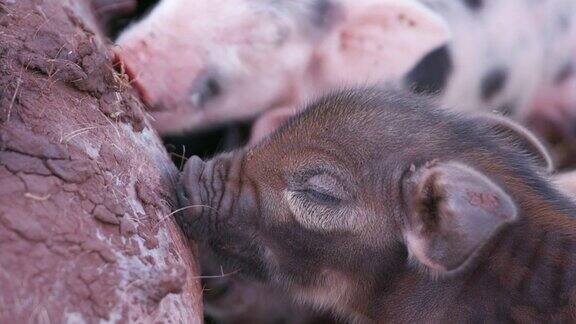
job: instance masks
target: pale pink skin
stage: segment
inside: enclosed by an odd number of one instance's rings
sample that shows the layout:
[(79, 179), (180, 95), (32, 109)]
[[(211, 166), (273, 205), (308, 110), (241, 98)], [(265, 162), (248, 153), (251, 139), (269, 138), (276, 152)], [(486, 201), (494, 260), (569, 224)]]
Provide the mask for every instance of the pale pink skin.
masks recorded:
[(416, 1), (396, 0), (347, 0), (342, 2), (343, 11), (343, 18), (326, 37), (324, 41), (318, 46), (316, 54), (321, 64), (319, 81), (323, 89), (331, 89), (335, 87), (389, 82), (396, 81), (409, 71), (420, 60), (429, 52), (449, 41), (450, 37), (450, 32), (447, 24), (441, 17)]
[[(306, 22), (299, 21), (298, 11), (306, 11), (313, 0), (297, 0), (290, 2), (292, 7), (282, 12), (265, 1), (227, 0), (216, 1), (200, 0), (164, 0), (149, 16), (126, 31), (120, 37), (115, 51), (151, 109), (156, 128), (163, 134), (198, 129), (229, 121), (254, 117), (264, 110), (283, 105), (302, 106), (303, 101), (319, 95), (335, 85), (345, 85), (352, 79), (361, 82), (389, 80), (405, 73), (428, 52), (448, 39), (447, 27), (438, 16), (413, 0), (347, 0), (340, 3), (332, 30), (316, 31), (302, 27)], [(194, 80), (208, 69), (213, 69), (223, 77), (223, 95), (199, 108), (191, 98)], [(377, 71), (371, 76), (367, 78), (367, 71)], [(378, 57), (385, 58), (374, 65)], [(371, 40), (377, 36), (377, 44)]]

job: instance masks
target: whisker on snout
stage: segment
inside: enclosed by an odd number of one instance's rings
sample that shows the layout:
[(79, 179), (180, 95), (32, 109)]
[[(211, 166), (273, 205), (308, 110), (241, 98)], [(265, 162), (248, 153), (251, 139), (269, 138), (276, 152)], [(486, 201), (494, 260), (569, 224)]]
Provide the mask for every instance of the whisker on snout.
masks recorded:
[(223, 278), (231, 276), (236, 274), (239, 273), (240, 269), (235, 270), (230, 272), (224, 273), (221, 267), (221, 274), (215, 275), (204, 275), (191, 277), (194, 279), (212, 279)]
[(191, 205), (180, 208), (160, 218), (160, 219), (154, 228), (155, 229), (169, 218), (175, 214), (182, 211), (192, 208), (197, 208), (202, 207), (207, 208), (212, 210), (217, 214), (219, 215), (219, 211), (215, 208), (207, 205), (198, 204), (196, 205)]

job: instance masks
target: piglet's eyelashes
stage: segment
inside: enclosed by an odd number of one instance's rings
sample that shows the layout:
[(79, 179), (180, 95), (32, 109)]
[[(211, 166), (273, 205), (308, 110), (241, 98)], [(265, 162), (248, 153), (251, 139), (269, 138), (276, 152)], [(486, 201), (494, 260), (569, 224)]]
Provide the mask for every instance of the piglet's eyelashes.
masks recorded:
[(308, 189), (294, 191), (303, 198), (305, 198), (317, 203), (325, 205), (335, 205), (341, 202), (341, 199), (338, 198), (329, 193), (321, 191), (322, 190), (308, 188)]
[(306, 199), (317, 204), (330, 205), (335, 205), (339, 203), (343, 200), (349, 199), (350, 195), (342, 184), (341, 180), (337, 179), (336, 177), (326, 173), (321, 173), (293, 180), (289, 190), (293, 192), (300, 198)]

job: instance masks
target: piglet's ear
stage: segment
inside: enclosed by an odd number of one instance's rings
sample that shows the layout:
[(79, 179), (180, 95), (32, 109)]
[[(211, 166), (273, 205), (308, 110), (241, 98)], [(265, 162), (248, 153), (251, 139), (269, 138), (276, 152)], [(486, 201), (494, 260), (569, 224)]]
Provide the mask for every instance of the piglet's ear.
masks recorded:
[(442, 18), (428, 8), (414, 0), (367, 0), (355, 2), (351, 0), (344, 9), (345, 15), (326, 40), (322, 50), (321, 58), (326, 66), (325, 73), (332, 73), (328, 78), (350, 82), (382, 81), (400, 77), (407, 72), (428, 53), (446, 43), (450, 37), (447, 25)]
[(415, 171), (407, 182), (405, 195), (409, 210), (409, 219), (405, 234), (406, 242), (411, 256), (434, 274), (449, 274), (464, 268), (491, 239), (499, 231), (506, 225), (517, 219), (517, 210), (510, 196), (483, 174), (457, 162), (432, 162)]
[(554, 169), (553, 161), (547, 149), (537, 137), (531, 132), (517, 123), (507, 118), (492, 114), (486, 114), (479, 117), (479, 119), (493, 129), (502, 134), (514, 145), (525, 152), (533, 156), (536, 161), (546, 172), (551, 173)]

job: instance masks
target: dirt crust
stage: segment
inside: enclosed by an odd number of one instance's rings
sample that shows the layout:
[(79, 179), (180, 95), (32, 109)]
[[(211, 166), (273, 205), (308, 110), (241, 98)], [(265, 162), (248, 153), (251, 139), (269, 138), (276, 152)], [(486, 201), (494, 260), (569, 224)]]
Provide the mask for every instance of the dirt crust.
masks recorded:
[(177, 170), (168, 157), (156, 134), (149, 126), (139, 100), (132, 95), (126, 77), (114, 71), (107, 46), (94, 30), (88, 1), (36, 0), (0, 0), (0, 323), (35, 322), (43, 323), (112, 321), (201, 323), (202, 317), (201, 295), (196, 263), (190, 248), (170, 215), (177, 205), (174, 187)]

